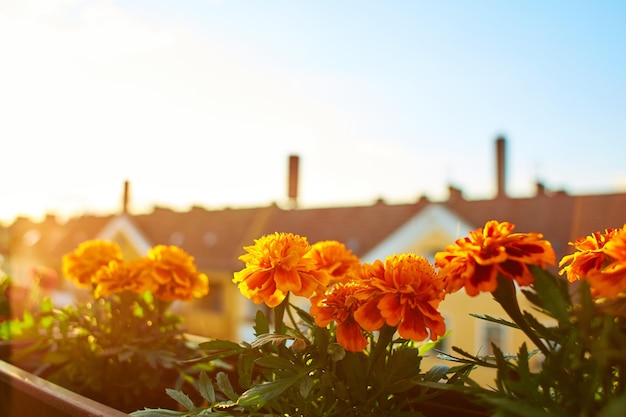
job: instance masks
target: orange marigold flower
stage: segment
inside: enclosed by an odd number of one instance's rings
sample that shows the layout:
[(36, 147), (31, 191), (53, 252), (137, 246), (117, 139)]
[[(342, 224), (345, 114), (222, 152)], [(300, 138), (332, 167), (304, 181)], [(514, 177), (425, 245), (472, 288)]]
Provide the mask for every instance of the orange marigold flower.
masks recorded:
[(604, 251), (613, 261), (613, 263), (623, 263), (626, 259), (626, 223), (621, 229), (617, 229), (614, 234), (604, 247)]
[(313, 245), (307, 256), (315, 260), (318, 268), (327, 271), (330, 275), (330, 284), (338, 282), (346, 282), (350, 280), (354, 277), (355, 270), (360, 264), (360, 259), (350, 250), (346, 248), (345, 244), (332, 240), (318, 242)]
[(593, 266), (591, 267), (584, 269), (585, 265), (582, 261), (575, 263), (588, 252), (582, 252), (576, 257), (572, 257), (572, 263), (567, 271), (569, 275), (570, 270), (574, 269), (573, 275), (578, 279), (587, 279), (595, 296), (599, 297), (614, 298), (622, 296), (626, 293), (626, 225), (621, 229), (607, 229), (604, 235), (597, 234), (602, 245), (600, 249), (588, 249), (594, 251), (589, 256), (590, 260), (587, 262)]
[(95, 298), (105, 297), (111, 294), (126, 291), (131, 291), (137, 293), (142, 293), (152, 288), (150, 287), (153, 283), (150, 278), (150, 264), (147, 259), (143, 258), (127, 262), (117, 261), (112, 261), (106, 266), (100, 268), (95, 277), (94, 282), (96, 286), (94, 293)]
[(99, 269), (106, 266), (112, 261), (122, 261), (122, 253), (120, 247), (114, 242), (102, 240), (90, 240), (82, 243), (72, 252), (63, 256), (62, 261), (62, 269), (65, 276), (79, 287), (85, 288), (91, 285)]
[(314, 259), (306, 256), (311, 248), (306, 238), (289, 233), (281, 233), (277, 232), (254, 240), (255, 244), (243, 248), (247, 253), (238, 258), (247, 265), (241, 271), (235, 272), (233, 282), (237, 283), (241, 293), (258, 304), (264, 301), (270, 308), (281, 304), (289, 291), (299, 296), (310, 297), (315, 290), (328, 284), (330, 277), (326, 271), (319, 270)]
[(417, 341), (421, 341), (430, 336), (431, 340), (435, 340), (445, 333), (445, 325), (443, 317), (437, 309), (444, 295), (440, 281), (433, 266), (423, 257), (412, 254), (388, 256), (384, 264), (379, 260), (372, 264), (363, 264), (363, 279), (369, 282), (370, 289), (369, 294), (361, 294), (361, 297), (368, 295), (367, 300), (353, 315), (364, 330), (371, 331), (379, 329), (386, 323), (390, 326), (397, 326), (399, 335), (404, 338)]
[(539, 233), (512, 233), (515, 226), (507, 222), (500, 222), (492, 220), (487, 222), (484, 227), (469, 233), (469, 237), (458, 239), (454, 244), (447, 247), (444, 252), (440, 252), (435, 255), (435, 265), (441, 268), (440, 275), (444, 282), (446, 292), (452, 293), (464, 286), (468, 295), (474, 296), (481, 292), (493, 292), (497, 287), (497, 277), (500, 273), (505, 277), (515, 280), (520, 286), (528, 286), (535, 280), (527, 265), (539, 265), (544, 268), (548, 264), (555, 264), (555, 253), (550, 243), (542, 239), (543, 235)]
[(359, 324), (354, 320), (354, 313), (365, 301), (362, 297), (358, 297), (358, 293), (363, 291), (365, 282), (353, 281), (346, 283), (339, 283), (333, 287), (329, 293), (321, 297), (319, 301), (312, 304), (310, 310), (311, 314), (315, 319), (317, 326), (321, 327), (325, 327), (332, 321), (337, 322), (337, 342), (347, 350), (353, 352), (359, 352), (364, 350), (368, 343)]
[(604, 233), (596, 232), (589, 236), (583, 238), (579, 238), (573, 242), (568, 243), (575, 248), (577, 252), (564, 256), (558, 265), (561, 266), (570, 263), (559, 271), (560, 276), (565, 272), (569, 281), (573, 281), (581, 279), (587, 276), (590, 271), (600, 270), (605, 262), (606, 255), (604, 252), (604, 245), (615, 235), (616, 230), (608, 228)]
[(145, 271), (150, 276), (152, 281), (147, 283), (148, 287), (153, 291), (155, 296), (163, 301), (184, 300), (189, 300), (194, 297), (201, 297), (209, 293), (209, 288), (208, 278), (205, 274), (198, 272), (194, 262), (194, 258), (182, 249), (176, 246), (157, 245), (149, 250), (148, 255), (149, 262), (148, 267)]

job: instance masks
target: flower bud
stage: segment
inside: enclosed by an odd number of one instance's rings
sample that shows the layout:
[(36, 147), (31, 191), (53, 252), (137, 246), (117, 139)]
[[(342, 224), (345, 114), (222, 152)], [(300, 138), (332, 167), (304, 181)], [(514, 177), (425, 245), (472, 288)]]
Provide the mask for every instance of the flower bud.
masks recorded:
[(330, 343), (328, 346), (327, 351), (328, 355), (329, 355), (331, 360), (336, 362), (341, 360), (345, 357), (346, 353), (345, 349), (340, 345), (337, 343)]
[(291, 347), (294, 352), (299, 353), (303, 352), (306, 348), (307, 347), (305, 339), (297, 338), (293, 341), (293, 343)]

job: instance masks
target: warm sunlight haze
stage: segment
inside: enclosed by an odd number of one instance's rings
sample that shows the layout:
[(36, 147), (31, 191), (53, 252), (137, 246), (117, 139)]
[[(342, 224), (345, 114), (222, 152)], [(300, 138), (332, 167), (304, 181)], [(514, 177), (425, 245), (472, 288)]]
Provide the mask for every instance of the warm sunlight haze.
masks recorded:
[(10, 222), (17, 216), (104, 214), (120, 211), (124, 181), (130, 181), (131, 211), (149, 211), (156, 205), (185, 210), (194, 205), (213, 208), (283, 204), (287, 201), (288, 155), (300, 155), (299, 201), (302, 206), (373, 203), (379, 197), (391, 202), (414, 201), (424, 194), (434, 200), (447, 198), (448, 184), (460, 188), (468, 198), (491, 198), (495, 192), (494, 140), (502, 134), (507, 140), (507, 186), (512, 196), (531, 195), (538, 180), (549, 189), (581, 194), (626, 191), (626, 54), (625, 2), (535, 1), (528, 2), (486, 1), (274, 1), (216, 0), (176, 1), (148, 0), (0, 0), (0, 135), (3, 201), (0, 205), (0, 223)]

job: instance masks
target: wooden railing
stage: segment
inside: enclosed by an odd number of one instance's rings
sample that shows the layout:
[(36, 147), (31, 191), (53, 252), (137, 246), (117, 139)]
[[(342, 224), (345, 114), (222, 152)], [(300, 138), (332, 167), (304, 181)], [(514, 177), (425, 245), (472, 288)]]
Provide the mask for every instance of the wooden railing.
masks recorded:
[(27, 417), (31, 416), (44, 417), (128, 417), (128, 415), (70, 391), (5, 362), (0, 360), (0, 417)]

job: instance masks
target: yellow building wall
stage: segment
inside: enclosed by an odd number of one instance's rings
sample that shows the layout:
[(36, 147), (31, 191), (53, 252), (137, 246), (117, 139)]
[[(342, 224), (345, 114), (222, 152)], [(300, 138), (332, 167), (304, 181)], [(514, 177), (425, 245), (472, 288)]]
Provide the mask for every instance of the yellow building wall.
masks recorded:
[(147, 255), (144, 253), (140, 253), (133, 243), (132, 243), (124, 233), (120, 231), (115, 234), (111, 240), (118, 244), (122, 252), (123, 258), (126, 260), (131, 260), (141, 258)]
[(201, 299), (183, 302), (177, 306), (177, 311), (185, 321), (183, 326), (187, 332), (195, 335), (212, 338), (228, 340), (237, 340), (239, 330), (242, 323), (246, 321), (247, 313), (245, 303), (246, 299), (242, 296), (237, 287), (232, 281), (232, 272), (218, 271), (208, 271), (204, 273), (209, 277), (209, 294)]
[(445, 247), (453, 242), (448, 234), (443, 231), (435, 229), (418, 240), (410, 247), (408, 251), (416, 255), (423, 256), (433, 263), (434, 253), (445, 250)]
[[(443, 351), (457, 357), (461, 356), (452, 350), (452, 346), (456, 346), (473, 355), (480, 356), (490, 355), (492, 353), (485, 333), (488, 326), (494, 326), (500, 329), (501, 338), (497, 344), (505, 354), (517, 354), (522, 343), (526, 343), (529, 351), (535, 350), (536, 346), (519, 330), (505, 326), (490, 323), (482, 319), (471, 316), (472, 313), (510, 320), (499, 304), (495, 301), (490, 293), (482, 293), (474, 297), (468, 296), (463, 289), (450, 295), (440, 304), (439, 310), (445, 318), (447, 328), (450, 332), (443, 344)], [(495, 371), (487, 368), (477, 368), (471, 375), (472, 379), (486, 386), (493, 385), (495, 378)], [(549, 319), (543, 317), (532, 309), (522, 292), (518, 292), (518, 298), (521, 310), (530, 312), (542, 322), (549, 323)], [(430, 356), (424, 362), (425, 370), (436, 364), (443, 364), (451, 367), (456, 366), (455, 362), (440, 360)], [(542, 356), (537, 353), (531, 361), (531, 366), (538, 366)]]
[[(449, 334), (441, 345), (443, 351), (454, 356), (460, 356), (451, 349), (454, 345), (474, 355), (481, 356), (492, 354), (490, 344), (486, 339), (489, 326), (495, 326), (499, 328), (500, 339), (498, 345), (504, 353), (517, 354), (520, 347), (525, 341), (530, 352), (537, 348), (525, 336), (522, 331), (504, 326), (493, 324), (471, 316), (472, 313), (492, 316), (509, 320), (506, 314), (490, 293), (483, 293), (473, 297), (468, 296), (463, 289), (456, 293), (448, 295), (440, 305), (439, 310), (444, 317)], [(429, 233), (419, 237), (410, 247), (409, 252), (423, 256), (433, 262), (435, 253), (444, 250), (446, 246), (452, 244), (457, 237), (452, 237), (445, 230), (434, 228)], [(495, 370), (484, 368), (477, 368), (472, 374), (472, 378), (483, 385), (493, 385), (495, 378)], [(437, 359), (434, 352), (423, 360), (423, 370), (427, 370), (434, 365), (442, 364), (452, 367), (459, 364), (453, 362)], [(518, 298), (521, 309), (530, 311), (541, 321), (546, 321), (533, 311), (526, 299), (520, 291)], [(539, 354), (530, 362), (536, 366), (541, 359)]]

